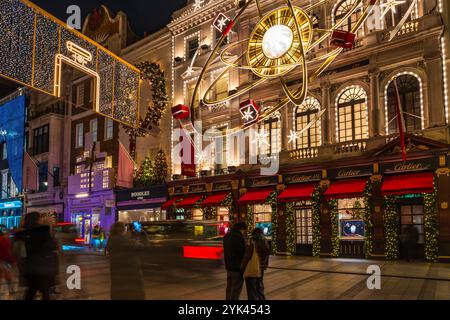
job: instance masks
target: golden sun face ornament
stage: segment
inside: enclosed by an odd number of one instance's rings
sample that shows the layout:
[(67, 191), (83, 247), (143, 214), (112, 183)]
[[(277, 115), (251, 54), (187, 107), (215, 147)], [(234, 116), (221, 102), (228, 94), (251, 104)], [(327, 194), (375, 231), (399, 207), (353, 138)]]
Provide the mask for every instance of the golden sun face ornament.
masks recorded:
[[(354, 37), (348, 44), (352, 45), (355, 35), (371, 14), (374, 7), (380, 4), (380, 0), (356, 0), (346, 14), (330, 29), (322, 29), (314, 28), (311, 18), (314, 9), (333, 0), (322, 0), (305, 8), (293, 7), (291, 0), (282, 0), (281, 6), (263, 15), (259, 0), (247, 0), (240, 8), (235, 17), (231, 19), (220, 13), (214, 22), (214, 26), (222, 33), (201, 71), (194, 89), (190, 106), (190, 115), (194, 115), (193, 108), (199, 87), (214, 60), (219, 56), (221, 60), (226, 66), (223, 72), (214, 80), (206, 91), (202, 100), (205, 105), (210, 106), (222, 103), (236, 98), (265, 82), (269, 80), (278, 80), (286, 96), (273, 106), (262, 111), (254, 121), (250, 121), (228, 131), (226, 136), (247, 129), (250, 125), (254, 125), (268, 118), (290, 102), (296, 105), (301, 105), (306, 98), (309, 82), (318, 78), (330, 65), (344, 49), (345, 45), (337, 45), (328, 52), (318, 57), (307, 59), (306, 55), (323, 42), (328, 41), (335, 44), (333, 37), (344, 34), (344, 39), (339, 39), (345, 43), (345, 37), (349, 35)], [(259, 78), (225, 98), (219, 99), (211, 99), (214, 86), (233, 68), (249, 70)], [(233, 42), (223, 47), (222, 43), (248, 7), (255, 2), (260, 19), (251, 34), (250, 38)], [(298, 68), (302, 69), (298, 81), (300, 85), (293, 90), (288, 87), (284, 76)], [(357, 11), (361, 12), (360, 16), (349, 32), (341, 30), (342, 25)], [(188, 116), (183, 119), (178, 118), (184, 129), (191, 133), (197, 133), (193, 125), (194, 119)], [(230, 52), (243, 47), (248, 48), (237, 57)], [(315, 123), (310, 123), (298, 132), (299, 135)], [(314, 121), (318, 120), (325, 110), (321, 110)]]

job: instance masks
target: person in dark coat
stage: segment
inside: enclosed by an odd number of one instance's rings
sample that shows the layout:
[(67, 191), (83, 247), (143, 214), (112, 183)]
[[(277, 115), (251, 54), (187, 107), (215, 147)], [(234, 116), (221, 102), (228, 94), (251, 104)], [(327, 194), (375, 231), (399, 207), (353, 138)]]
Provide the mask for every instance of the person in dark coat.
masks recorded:
[(33, 300), (37, 292), (41, 292), (43, 300), (50, 300), (50, 289), (56, 282), (57, 251), (58, 249), (56, 240), (51, 233), (50, 226), (42, 223), (41, 214), (37, 212), (32, 212), (27, 214), (23, 229), (15, 234), (16, 241), (24, 241), (26, 252), (26, 256), (24, 262), (24, 276), (27, 289), (25, 293), (25, 300)]
[(132, 239), (127, 232), (125, 224), (118, 222), (112, 226), (107, 245), (106, 250), (110, 257), (111, 287), (111, 300), (145, 300), (146, 298), (140, 255), (145, 252), (146, 244), (140, 243)]
[(243, 275), (240, 268), (245, 252), (246, 245), (244, 236), (246, 231), (246, 224), (241, 222), (235, 224), (228, 233), (224, 236), (223, 241), (224, 255), (225, 265), (227, 272), (227, 277), (226, 300), (239, 300), (243, 285)]
[[(253, 231), (242, 262), (241, 269), (244, 275), (248, 297), (248, 300), (265, 300), (264, 287), (263, 279), (264, 273), (268, 266), (269, 260), (270, 250), (266, 239), (261, 228), (255, 228)], [(246, 270), (248, 266), (250, 261), (255, 253), (258, 255), (258, 260), (259, 269), (258, 276), (250, 275), (252, 276), (246, 276)]]

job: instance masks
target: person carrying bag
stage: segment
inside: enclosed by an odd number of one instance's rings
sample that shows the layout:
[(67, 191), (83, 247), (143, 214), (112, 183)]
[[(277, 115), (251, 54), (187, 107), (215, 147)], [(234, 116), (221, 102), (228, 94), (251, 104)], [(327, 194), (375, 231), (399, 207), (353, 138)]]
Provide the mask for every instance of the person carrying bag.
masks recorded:
[(268, 245), (261, 228), (255, 228), (253, 232), (243, 260), (241, 268), (245, 279), (246, 287), (248, 296), (248, 300), (265, 300), (263, 278), (264, 272), (268, 266), (269, 254), (270, 254)]

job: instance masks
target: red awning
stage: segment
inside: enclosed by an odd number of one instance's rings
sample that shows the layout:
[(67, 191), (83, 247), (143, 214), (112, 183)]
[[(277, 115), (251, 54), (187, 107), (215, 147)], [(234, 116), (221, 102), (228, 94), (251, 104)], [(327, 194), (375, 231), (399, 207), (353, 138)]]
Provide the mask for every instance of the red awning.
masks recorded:
[(217, 192), (219, 193), (215, 193), (208, 196), (201, 204), (202, 207), (211, 207), (220, 206), (220, 205), (225, 199), (229, 194), (231, 192)]
[(385, 177), (381, 189), (382, 195), (401, 195), (408, 194), (429, 193), (433, 192), (434, 188), (433, 177), (433, 173), (429, 172), (424, 173), (406, 174)]
[(161, 209), (165, 209), (166, 210), (170, 207), (176, 202), (182, 199), (182, 197), (180, 196), (176, 196), (166, 202), (161, 206)]
[(281, 202), (291, 202), (311, 199), (313, 193), (315, 188), (316, 188), (316, 184), (296, 184), (294, 185), (290, 185), (285, 189), (283, 191), (278, 197), (278, 201)]
[(269, 189), (266, 188), (262, 189), (253, 189), (248, 191), (244, 194), (242, 195), (238, 201), (238, 205), (242, 205), (256, 203), (264, 203), (265, 201), (274, 190), (273, 188)]
[(339, 180), (331, 183), (331, 184), (324, 194), (326, 199), (333, 199), (352, 198), (361, 197), (364, 191), (366, 185), (367, 179), (347, 179), (345, 180)]
[(204, 195), (193, 195), (186, 197), (180, 202), (176, 205), (179, 208), (184, 208), (188, 209), (193, 207), (203, 196)]

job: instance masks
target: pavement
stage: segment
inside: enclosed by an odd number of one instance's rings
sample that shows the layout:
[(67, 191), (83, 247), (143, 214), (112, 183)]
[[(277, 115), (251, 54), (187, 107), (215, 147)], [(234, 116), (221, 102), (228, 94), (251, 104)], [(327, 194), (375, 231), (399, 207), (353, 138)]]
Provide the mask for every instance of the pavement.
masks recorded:
[[(278, 257), (271, 257), (270, 266), (264, 276), (265, 291), (267, 300), (450, 300), (450, 264), (421, 262), (385, 261), (346, 259), (333, 259), (305, 257)], [(147, 300), (223, 300), (226, 286), (226, 273), (222, 267), (194, 269), (183, 266), (168, 268), (156, 263), (147, 263), (143, 266)], [(60, 294), (52, 295), (52, 299), (63, 300), (108, 300), (110, 296), (110, 278), (108, 258), (103, 255), (91, 252), (72, 255), (62, 261), (60, 277), (62, 281), (59, 287)], [(75, 264), (81, 267), (81, 290), (69, 290), (65, 284), (69, 275), (64, 272), (69, 264)], [(381, 289), (369, 290), (367, 286), (368, 277), (367, 268), (374, 265), (379, 266), (381, 273)], [(15, 295), (7, 296), (5, 285), (0, 285), (0, 299), (22, 299), (24, 289), (16, 286)], [(246, 299), (245, 287), (240, 299)]]

